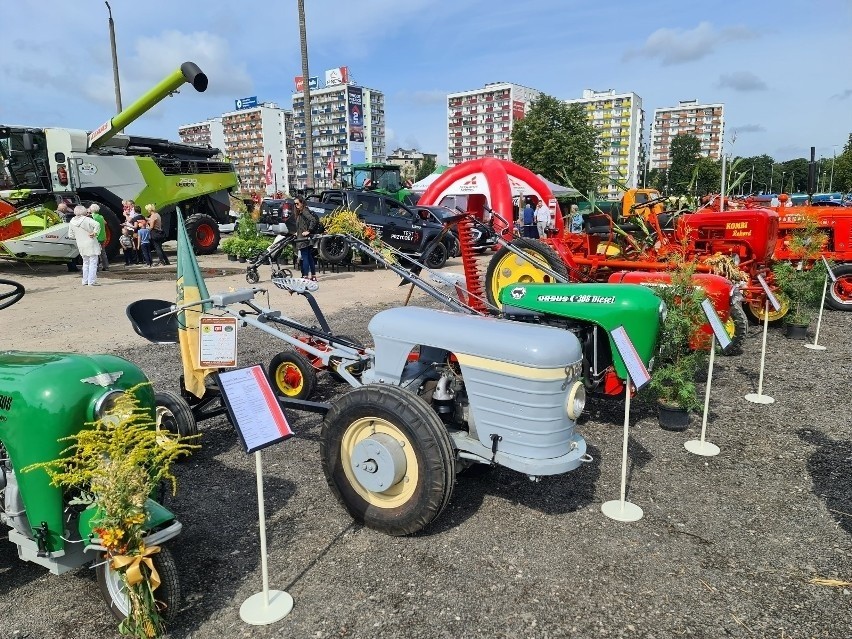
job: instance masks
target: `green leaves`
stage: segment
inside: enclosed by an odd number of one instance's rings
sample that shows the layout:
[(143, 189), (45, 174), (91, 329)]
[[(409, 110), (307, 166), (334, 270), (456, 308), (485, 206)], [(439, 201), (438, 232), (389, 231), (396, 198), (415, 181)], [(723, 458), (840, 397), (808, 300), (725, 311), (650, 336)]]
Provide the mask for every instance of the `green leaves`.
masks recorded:
[(551, 96), (543, 94), (531, 103), (531, 107), (524, 119), (514, 124), (511, 152), (514, 161), (552, 181), (559, 181), (567, 176), (574, 187), (582, 192), (597, 191), (602, 181), (602, 167), (598, 150), (599, 133), (586, 119), (585, 111), (578, 105), (569, 105)]

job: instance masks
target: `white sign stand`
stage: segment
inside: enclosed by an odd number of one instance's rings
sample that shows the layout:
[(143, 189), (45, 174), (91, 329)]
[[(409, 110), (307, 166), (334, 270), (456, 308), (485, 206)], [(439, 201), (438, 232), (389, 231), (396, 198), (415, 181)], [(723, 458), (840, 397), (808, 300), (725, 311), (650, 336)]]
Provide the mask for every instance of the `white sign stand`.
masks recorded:
[(731, 346), (731, 340), (709, 299), (705, 299), (702, 303), (702, 308), (713, 331), (711, 336), (709, 361), (703, 413), (701, 435), (699, 440), (690, 440), (684, 443), (686, 450), (696, 455), (708, 457), (718, 455), (720, 451), (719, 447), (710, 442), (706, 441), (706, 432), (709, 410), (709, 404), (714, 366), (716, 342), (718, 337), (720, 347), (724, 353)]
[(262, 578), (262, 591), (251, 596), (240, 606), (240, 617), (245, 622), (254, 625), (268, 625), (286, 617), (294, 607), (293, 598), (287, 592), (269, 589), (261, 449), (289, 438), (293, 434), (262, 368), (257, 366), (229, 371), (218, 374), (218, 383), (223, 402), (247, 452), (255, 454)]
[(626, 500), (627, 455), (628, 451), (629, 423), (629, 417), (631, 398), (631, 382), (629, 374), (625, 383), (625, 410), (623, 434), (622, 460), (620, 494), (620, 499), (608, 501), (601, 505), (601, 512), (610, 519), (623, 522), (632, 522), (640, 520), (643, 516), (642, 508)]
[(245, 622), (254, 625), (268, 625), (286, 617), (292, 611), (294, 603), (292, 596), (285, 591), (269, 590), (266, 538), (265, 516), (261, 451), (255, 451), (259, 521), (262, 580), (262, 592), (254, 594), (244, 601), (240, 608), (240, 617)]
[(818, 341), (821, 324), (829, 280), (829, 278), (834, 282), (836, 282), (836, 277), (827, 261), (822, 256), (822, 260), (825, 265), (827, 271), (824, 284), (817, 324), (814, 341), (812, 344), (806, 343), (804, 346), (809, 349), (814, 350), (826, 350), (826, 347), (818, 344)]
[(708, 418), (710, 396), (714, 363), (716, 342), (714, 334), (711, 338), (707, 381), (706, 385), (701, 434), (699, 440), (690, 440), (685, 442), (684, 446), (688, 452), (698, 455), (708, 457), (718, 455), (720, 451), (719, 447), (710, 442), (706, 441), (706, 430)]
[(765, 292), (766, 298), (764, 313), (764, 327), (762, 341), (762, 346), (759, 377), (758, 392), (746, 394), (745, 399), (750, 402), (760, 404), (772, 404), (775, 400), (770, 396), (763, 394), (763, 383), (765, 364), (765, 358), (767, 342), (769, 318), (770, 304), (777, 312), (781, 308), (780, 304), (772, 292), (762, 275), (758, 275), (758, 279)]

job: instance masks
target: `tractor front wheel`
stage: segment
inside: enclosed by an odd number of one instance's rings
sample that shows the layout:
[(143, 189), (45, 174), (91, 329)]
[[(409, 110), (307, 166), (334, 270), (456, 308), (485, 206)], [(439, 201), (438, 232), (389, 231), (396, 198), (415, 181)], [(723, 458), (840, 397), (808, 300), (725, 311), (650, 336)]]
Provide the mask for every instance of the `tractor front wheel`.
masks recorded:
[(313, 392), (317, 381), (316, 372), (305, 357), (294, 351), (283, 351), (275, 356), (270, 363), (268, 371), (268, 376), (272, 383), (273, 389), (288, 398), (301, 400), (308, 399)]
[(852, 264), (842, 264), (833, 267), (832, 270), (837, 278), (837, 282), (829, 282), (829, 289), (826, 297), (826, 301), (829, 307), (835, 310), (846, 311), (852, 311)]
[(445, 508), (452, 494), (455, 478), (455, 456), (452, 443), (444, 425), (429, 405), (420, 397), (395, 386), (377, 384), (364, 386), (351, 390), (334, 403), (323, 423), (320, 448), (324, 473), (332, 493), (356, 521), (384, 533), (397, 536), (413, 534), (428, 526)]
[[(160, 616), (167, 622), (173, 621), (180, 605), (181, 597), (177, 566), (170, 552), (165, 548), (161, 547), (160, 551), (150, 557), (162, 583), (153, 592), (154, 597), (157, 602)], [(130, 612), (130, 601), (127, 591), (127, 586), (120, 572), (112, 568), (110, 560), (105, 560), (98, 564), (96, 568), (97, 580), (102, 597), (107, 603), (114, 618), (118, 621), (123, 621)]]
[(732, 341), (732, 345), (726, 355), (736, 355), (742, 353), (748, 328), (748, 318), (741, 304), (737, 303), (731, 305), (728, 319), (725, 323), (725, 329)]
[(517, 283), (553, 283), (554, 279), (538, 267), (537, 263), (545, 266), (568, 279), (568, 272), (565, 265), (554, 250), (549, 246), (537, 240), (525, 238), (517, 238), (512, 242), (512, 246), (527, 255), (526, 259), (515, 254), (505, 247), (501, 248), (491, 259), (487, 269), (485, 282), (487, 298), (489, 303), (500, 308), (499, 293), (502, 288)]
[[(786, 316), (790, 308), (790, 302), (786, 295), (776, 290), (774, 294), (778, 300), (780, 307), (776, 312), (770, 304), (769, 309), (769, 324), (777, 324)], [(763, 323), (766, 312), (766, 307), (764, 302), (749, 303), (745, 308), (745, 312), (754, 323)]]
[(214, 218), (209, 215), (201, 213), (197, 213), (188, 217), (185, 224), (187, 233), (193, 246), (195, 253), (201, 255), (205, 255), (214, 253), (219, 245), (220, 235), (218, 224)]

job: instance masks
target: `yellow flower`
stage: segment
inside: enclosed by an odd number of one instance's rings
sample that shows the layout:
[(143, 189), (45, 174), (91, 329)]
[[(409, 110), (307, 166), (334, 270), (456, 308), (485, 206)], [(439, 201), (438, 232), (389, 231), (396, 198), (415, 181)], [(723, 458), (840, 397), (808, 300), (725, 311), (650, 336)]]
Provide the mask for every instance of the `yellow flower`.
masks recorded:
[(124, 519), (125, 524), (129, 526), (138, 525), (142, 524), (146, 519), (146, 515), (143, 513), (138, 513)]
[(105, 529), (102, 534), (102, 542), (105, 547), (110, 548), (116, 546), (123, 537), (125, 532), (119, 528), (111, 528), (109, 529)]

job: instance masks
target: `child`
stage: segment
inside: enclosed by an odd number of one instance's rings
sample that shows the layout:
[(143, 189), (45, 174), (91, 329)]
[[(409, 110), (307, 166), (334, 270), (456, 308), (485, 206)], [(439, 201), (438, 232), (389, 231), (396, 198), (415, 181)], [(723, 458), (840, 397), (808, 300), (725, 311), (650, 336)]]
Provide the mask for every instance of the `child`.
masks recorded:
[(152, 267), (151, 245), (150, 230), (147, 226), (147, 222), (144, 218), (138, 221), (137, 240), (137, 250), (140, 251), (148, 267)]
[(134, 246), (134, 240), (132, 230), (128, 228), (124, 228), (120, 237), (119, 241), (124, 253), (125, 261), (125, 265), (129, 267), (132, 263), (136, 263), (136, 254)]

